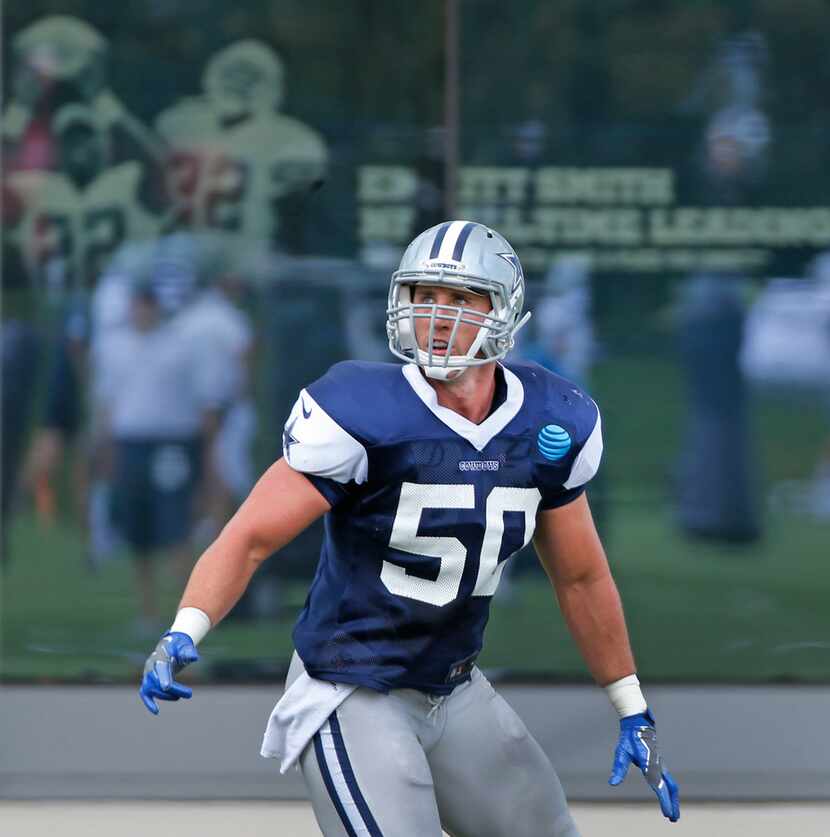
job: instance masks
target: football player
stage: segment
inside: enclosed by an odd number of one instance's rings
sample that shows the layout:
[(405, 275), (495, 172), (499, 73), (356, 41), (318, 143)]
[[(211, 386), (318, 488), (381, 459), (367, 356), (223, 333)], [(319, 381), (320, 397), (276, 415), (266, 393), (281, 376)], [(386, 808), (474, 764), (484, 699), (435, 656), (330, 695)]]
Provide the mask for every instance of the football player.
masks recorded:
[(6, 180), (6, 188), (17, 197), (22, 208), (10, 235), (19, 248), (30, 281), (34, 286), (48, 289), (55, 297), (70, 289), (80, 290), (93, 286), (116, 249), (127, 240), (154, 238), (163, 224), (163, 198), (155, 191), (153, 173), (136, 160), (111, 165), (109, 134), (96, 113), (82, 104), (68, 104), (58, 111), (53, 120), (53, 130), (57, 138), (60, 171), (20, 171), (11, 173)]
[(168, 189), (179, 210), (179, 225), (196, 230), (223, 231), (274, 245), (279, 232), (279, 203), (290, 195), (313, 186), (323, 177), (327, 162), (327, 149), (319, 134), (301, 122), (278, 112), (283, 100), (283, 63), (266, 44), (249, 38), (230, 45), (208, 60), (202, 83), (204, 96), (185, 98), (158, 116), (156, 128), (169, 145)]
[(224, 376), (225, 395), (219, 424), (208, 458), (211, 469), (210, 478), (205, 481), (204, 516), (200, 523), (202, 545), (213, 539), (251, 489), (256, 479), (250, 450), (256, 428), (256, 413), (250, 395), (250, 377), (254, 339), (253, 323), (247, 313), (238, 305), (248, 287), (239, 268), (240, 259), (225, 235), (214, 233), (197, 238), (200, 249), (200, 287), (178, 317), (180, 333), (199, 340), (212, 354), (213, 376)]
[(96, 29), (80, 19), (64, 15), (53, 15), (40, 18), (14, 35), (12, 43), (12, 70), (11, 97), (4, 111), (0, 133), (7, 168), (28, 170), (54, 168), (56, 164), (51, 152), (54, 136), (49, 124), (58, 110), (70, 103), (82, 104), (92, 109), (104, 130), (108, 133), (115, 162), (133, 160), (152, 165), (161, 159), (163, 149), (157, 138), (129, 111), (108, 86), (109, 43)]
[[(3, 141), (13, 149), (26, 138), (43, 111), (48, 117), (63, 105), (75, 101), (91, 101), (105, 89), (107, 42), (95, 29), (82, 20), (72, 17), (60, 15), (41, 18), (15, 34), (12, 43), (12, 95), (3, 113), (2, 128)], [(22, 168), (43, 168), (43, 158), (36, 161), (23, 161)], [(39, 156), (48, 154), (46, 148)], [(26, 162), (37, 162), (33, 166)]]
[(476, 666), (490, 604), (507, 559), (532, 539), (567, 622), (595, 679), (604, 686), (622, 721), (610, 784), (620, 784), (633, 761), (657, 794), (663, 814), (674, 822), (679, 816), (678, 788), (660, 758), (653, 717), (640, 690), (619, 597), (591, 518), (584, 487), (597, 470), (602, 447), (598, 406), (578, 387), (537, 365), (504, 361), (523, 322), (524, 279), (518, 257), (502, 235), (478, 223), (453, 220), (426, 230), (409, 245), (391, 281), (387, 319), (390, 349), (405, 365), (344, 361), (301, 391), (284, 429), (284, 457), (272, 466), (194, 569), (173, 624), (147, 661), (139, 694), (150, 712), (158, 713), (157, 701), (191, 697), (191, 690), (174, 679), (180, 668), (199, 659), (196, 644), (228, 613), (260, 562), (321, 515), (326, 515), (325, 538), (315, 579), (293, 634), (296, 649), (285, 692), (269, 719), (261, 753), (281, 760), (282, 771), (299, 762), (320, 827), (326, 835), (439, 835), (442, 828), (455, 835), (577, 835), (555, 770), (523, 724)]

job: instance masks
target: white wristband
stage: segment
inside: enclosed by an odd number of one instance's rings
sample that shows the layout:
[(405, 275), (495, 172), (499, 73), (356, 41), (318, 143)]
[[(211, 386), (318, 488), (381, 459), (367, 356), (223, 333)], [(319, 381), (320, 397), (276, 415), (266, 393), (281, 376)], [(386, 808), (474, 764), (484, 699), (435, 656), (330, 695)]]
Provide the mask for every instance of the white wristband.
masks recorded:
[(193, 641), (194, 645), (198, 645), (211, 628), (211, 622), (207, 614), (203, 611), (194, 607), (186, 607), (179, 610), (169, 631), (172, 632), (181, 632), (190, 636)]
[(646, 712), (647, 704), (640, 688), (638, 677), (633, 673), (606, 686), (605, 691), (618, 713), (620, 718)]

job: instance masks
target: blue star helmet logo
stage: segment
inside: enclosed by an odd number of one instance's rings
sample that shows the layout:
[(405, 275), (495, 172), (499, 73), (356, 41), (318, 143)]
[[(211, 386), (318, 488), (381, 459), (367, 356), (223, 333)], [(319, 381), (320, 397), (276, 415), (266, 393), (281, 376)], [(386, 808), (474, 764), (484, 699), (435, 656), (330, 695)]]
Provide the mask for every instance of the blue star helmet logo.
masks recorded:
[(521, 265), (517, 255), (514, 253), (498, 253), (497, 255), (512, 265), (514, 270), (514, 279), (511, 293), (515, 292), (523, 278), (523, 273)]

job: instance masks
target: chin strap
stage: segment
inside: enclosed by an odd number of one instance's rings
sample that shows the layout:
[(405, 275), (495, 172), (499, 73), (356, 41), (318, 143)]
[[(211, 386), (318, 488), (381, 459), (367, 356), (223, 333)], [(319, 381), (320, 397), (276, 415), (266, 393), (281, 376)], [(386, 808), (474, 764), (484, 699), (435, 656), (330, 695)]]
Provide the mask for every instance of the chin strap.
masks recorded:
[(466, 371), (471, 367), (466, 366), (460, 367), (428, 366), (418, 364), (428, 378), (435, 380), (456, 380)]

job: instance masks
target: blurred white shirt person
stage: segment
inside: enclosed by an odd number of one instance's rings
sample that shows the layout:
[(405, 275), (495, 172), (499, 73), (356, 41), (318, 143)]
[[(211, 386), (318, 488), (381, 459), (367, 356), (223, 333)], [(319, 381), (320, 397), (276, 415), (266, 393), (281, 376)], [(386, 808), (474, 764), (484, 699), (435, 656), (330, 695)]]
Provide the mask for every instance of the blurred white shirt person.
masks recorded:
[(177, 330), (189, 340), (198, 343), (210, 354), (217, 389), (221, 386), (222, 410), (216, 434), (209, 451), (210, 465), (213, 473), (207, 489), (205, 516), (200, 523), (200, 538), (213, 538), (249, 491), (255, 480), (251, 449), (256, 426), (256, 414), (250, 395), (250, 357), (254, 341), (254, 332), (249, 316), (235, 304), (232, 298), (240, 284), (233, 275), (227, 275), (200, 293), (177, 317)]
[(99, 427), (111, 438), (113, 454), (113, 513), (121, 535), (131, 549), (136, 567), (140, 595), (141, 627), (151, 631), (158, 612), (154, 558), (164, 552), (173, 551), (179, 571), (185, 573), (189, 567), (188, 541), (194, 497), (199, 482), (205, 441), (212, 435), (216, 412), (225, 394), (225, 376), (208, 362), (202, 343), (185, 332), (175, 320), (164, 320), (154, 286), (144, 282), (134, 285), (130, 306), (130, 318), (122, 328), (109, 329), (94, 345), (92, 367), (93, 404)]

